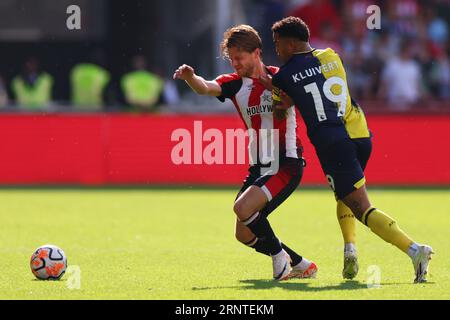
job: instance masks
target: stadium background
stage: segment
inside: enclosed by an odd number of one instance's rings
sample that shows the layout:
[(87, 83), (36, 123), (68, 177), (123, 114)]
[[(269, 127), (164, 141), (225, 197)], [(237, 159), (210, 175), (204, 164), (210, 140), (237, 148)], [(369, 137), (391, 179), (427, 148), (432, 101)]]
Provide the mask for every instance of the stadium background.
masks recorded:
[[(110, 0), (0, 0), (0, 218), (1, 222), (0, 249), (4, 269), (0, 276), (0, 299), (352, 299), (450, 299), (449, 248), (450, 179), (449, 28), (449, 0), (399, 0), (395, 1), (317, 0), (189, 0), (128, 1)], [(271, 281), (271, 261), (235, 241), (232, 205), (239, 186), (246, 173), (246, 165), (198, 164), (174, 165), (170, 154), (177, 143), (170, 138), (176, 129), (185, 129), (193, 138), (193, 149), (199, 148), (199, 136), (194, 129), (201, 123), (201, 134), (214, 127), (225, 136), (227, 129), (243, 128), (241, 121), (231, 103), (221, 104), (216, 98), (196, 97), (182, 81), (171, 81), (172, 73), (181, 63), (189, 63), (206, 79), (231, 70), (228, 62), (220, 58), (219, 46), (224, 30), (233, 24), (246, 23), (253, 25), (263, 37), (265, 63), (279, 65), (272, 46), (270, 27), (273, 21), (296, 11), (311, 24), (314, 31), (313, 46), (335, 48), (344, 60), (351, 92), (364, 109), (374, 136), (374, 151), (367, 170), (371, 201), (393, 215), (405, 230), (418, 241), (432, 245), (435, 251), (428, 283), (414, 286), (411, 261), (393, 247), (382, 242), (362, 225), (357, 225), (357, 241), (361, 273), (352, 281), (342, 281), (342, 238), (336, 218), (335, 203), (302, 127), (303, 143), (308, 164), (301, 187), (269, 218), (278, 236), (317, 263), (320, 269), (318, 278), (280, 283)], [(122, 77), (129, 72), (136, 54), (147, 60), (147, 70), (159, 76), (164, 85), (158, 101), (148, 109), (130, 108), (123, 96)], [(110, 74), (110, 79), (101, 95), (101, 103), (83, 109), (73, 101), (71, 76), (76, 65), (94, 61)], [(29, 260), (33, 250), (46, 243), (52, 243), (64, 249), (71, 267), (78, 267), (82, 274), (67, 272), (60, 282), (36, 281), (29, 268)], [(31, 56), (53, 79), (50, 98), (39, 106), (21, 105), (13, 84), (30, 66)], [(381, 30), (366, 29), (367, 6), (377, 3), (381, 9)], [(75, 3), (81, 8), (81, 30), (68, 30), (66, 8)], [(404, 98), (394, 97), (401, 89)], [(421, 70), (414, 77), (410, 69)], [(201, 142), (204, 150), (209, 142)]]
[[(0, 91), (4, 98), (0, 114), (2, 162), (0, 169), (0, 184), (5, 185), (149, 185), (235, 185), (240, 183), (246, 171), (246, 165), (208, 164), (174, 165), (171, 159), (171, 149), (178, 143), (171, 140), (172, 131), (183, 127), (193, 133), (193, 121), (202, 121), (203, 129), (217, 128), (225, 134), (225, 129), (243, 127), (233, 107), (206, 97), (195, 97), (184, 83), (171, 81), (171, 76), (178, 65), (185, 63), (194, 66), (198, 74), (211, 78), (220, 73), (231, 71), (227, 62), (220, 57), (218, 45), (225, 29), (236, 23), (250, 23), (260, 32), (264, 42), (264, 60), (277, 65), (269, 29), (273, 22), (288, 14), (298, 14), (308, 21), (315, 12), (321, 12), (321, 18), (314, 19), (312, 46), (336, 48), (346, 63), (351, 92), (366, 112), (374, 137), (374, 153), (366, 175), (370, 183), (380, 185), (450, 185), (450, 151), (448, 145), (450, 117), (449, 90), (449, 1), (421, 1), (417, 0), (375, 1), (381, 8), (382, 30), (367, 30), (365, 9), (373, 2), (348, 0), (308, 2), (304, 1), (167, 1), (41, 1), (38, 7), (30, 0), (1, 1), (0, 20)], [(121, 94), (120, 79), (129, 70), (132, 59), (138, 53), (148, 60), (148, 70), (160, 76), (165, 85), (155, 108), (148, 110), (129, 111), (120, 98)], [(102, 104), (93, 111), (79, 109), (71, 103), (70, 71), (77, 64), (88, 60), (93, 56), (100, 57), (101, 65), (112, 74)], [(420, 95), (409, 103), (399, 99), (391, 101), (382, 91), (384, 67), (402, 52), (404, 42), (409, 49), (409, 59), (420, 67)], [(43, 69), (54, 78), (50, 102), (32, 110), (19, 104), (10, 84), (30, 56), (36, 58)], [(305, 185), (326, 184), (312, 149), (303, 131), (308, 167), (303, 181)], [(66, 29), (67, 6), (77, 3), (81, 9), (81, 30)]]

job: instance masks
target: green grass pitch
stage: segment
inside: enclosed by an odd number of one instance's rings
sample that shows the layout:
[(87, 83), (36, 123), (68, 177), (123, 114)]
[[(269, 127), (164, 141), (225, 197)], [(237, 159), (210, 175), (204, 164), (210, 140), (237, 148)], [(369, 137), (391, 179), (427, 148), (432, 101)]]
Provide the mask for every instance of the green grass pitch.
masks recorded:
[[(343, 246), (336, 216), (334, 198), (329, 190), (298, 190), (269, 218), (275, 231), (284, 242), (318, 264), (319, 271), (317, 279), (294, 280), (278, 283), (271, 280), (271, 260), (238, 243), (234, 238), (234, 217), (232, 205), (237, 190), (203, 190), (115, 189), (111, 190), (53, 189), (2, 189), (0, 193), (1, 218), (0, 251), (2, 270), (0, 274), (0, 299), (259, 299), (450, 299), (450, 190), (370, 190), (371, 202), (397, 219), (401, 228), (417, 241), (430, 244), (436, 253), (431, 263), (429, 283), (413, 285), (413, 268), (409, 258), (394, 247), (379, 239), (360, 223), (357, 227), (357, 243), (359, 252), (360, 272), (354, 281), (343, 281), (341, 275)], [(80, 288), (76, 288), (76, 273), (67, 274), (59, 281), (36, 281), (29, 268), (29, 258), (35, 248), (46, 243), (57, 244), (67, 253), (69, 265), (79, 267)], [(380, 287), (367, 287), (379, 277)]]

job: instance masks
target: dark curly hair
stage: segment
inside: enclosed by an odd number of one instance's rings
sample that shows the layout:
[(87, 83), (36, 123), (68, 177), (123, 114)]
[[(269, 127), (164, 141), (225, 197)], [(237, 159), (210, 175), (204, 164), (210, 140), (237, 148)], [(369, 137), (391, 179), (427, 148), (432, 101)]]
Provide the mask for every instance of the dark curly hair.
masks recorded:
[(292, 38), (300, 40), (304, 42), (308, 42), (310, 37), (310, 32), (308, 27), (306, 23), (302, 19), (295, 17), (290, 16), (279, 21), (275, 23), (272, 27), (272, 31), (277, 34), (282, 38)]

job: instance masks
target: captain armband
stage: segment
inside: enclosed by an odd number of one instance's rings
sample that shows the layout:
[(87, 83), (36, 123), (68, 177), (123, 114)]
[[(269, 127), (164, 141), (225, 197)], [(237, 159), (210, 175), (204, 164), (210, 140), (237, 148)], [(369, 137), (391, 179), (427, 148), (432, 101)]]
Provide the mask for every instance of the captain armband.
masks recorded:
[(280, 104), (282, 102), (281, 97), (281, 90), (279, 88), (275, 87), (273, 87), (272, 92), (272, 99), (274, 104)]

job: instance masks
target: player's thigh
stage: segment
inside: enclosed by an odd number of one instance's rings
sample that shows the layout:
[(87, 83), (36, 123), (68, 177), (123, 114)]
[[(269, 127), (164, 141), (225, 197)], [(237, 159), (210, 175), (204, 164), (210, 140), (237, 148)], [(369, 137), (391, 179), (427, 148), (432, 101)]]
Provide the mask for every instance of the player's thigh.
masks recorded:
[(239, 219), (242, 221), (246, 220), (250, 217), (256, 212), (261, 210), (265, 206), (268, 201), (267, 197), (263, 190), (259, 186), (252, 185), (246, 189), (238, 198), (235, 202), (234, 207), (234, 211)]
[(370, 157), (372, 150), (372, 143), (371, 138), (359, 138), (357, 139), (352, 139), (352, 140), (356, 146), (357, 150), (357, 157), (362, 169), (364, 171), (370, 158)]
[(325, 150), (319, 150), (317, 154), (319, 158), (322, 168), (330, 186), (334, 192), (337, 199), (342, 200), (350, 194), (364, 186), (365, 182), (365, 178), (364, 173), (358, 158), (356, 145), (349, 138), (338, 142)]
[(244, 180), (241, 188), (237, 194), (235, 198), (235, 202), (251, 185), (253, 185), (256, 180), (261, 176), (259, 172), (260, 172), (258, 167), (254, 166), (251, 166), (248, 170), (249, 172), (245, 179)]
[(265, 192), (268, 199), (268, 204), (260, 211), (264, 216), (268, 216), (272, 212), (288, 198), (293, 193), (300, 183), (303, 173), (303, 161), (299, 159), (288, 158), (281, 166), (278, 172), (274, 175), (265, 178), (263, 177), (255, 181), (256, 186), (257, 185)]

